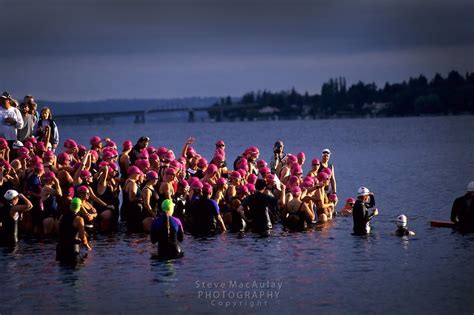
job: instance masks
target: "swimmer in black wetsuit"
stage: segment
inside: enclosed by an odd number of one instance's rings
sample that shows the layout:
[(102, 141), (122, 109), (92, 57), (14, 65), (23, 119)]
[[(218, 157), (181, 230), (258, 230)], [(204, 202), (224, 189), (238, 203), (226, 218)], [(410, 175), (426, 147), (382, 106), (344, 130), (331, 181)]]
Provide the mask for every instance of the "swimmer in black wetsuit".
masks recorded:
[(81, 208), (82, 203), (81, 199), (76, 197), (72, 199), (70, 206), (70, 210), (61, 216), (59, 224), (59, 238), (56, 253), (56, 260), (69, 265), (75, 265), (84, 259), (80, 255), (80, 244), (83, 244), (88, 250), (92, 249), (88, 241), (85, 231), (84, 219), (77, 214)]
[[(264, 193), (266, 186), (266, 181), (263, 179), (258, 179), (255, 186), (256, 190), (255, 193), (243, 200), (241, 206), (239, 207), (239, 211), (244, 211), (248, 208), (249, 218), (251, 221), (251, 228), (253, 232), (264, 234), (269, 234), (269, 231), (273, 228), (271, 217), (276, 217), (276, 211), (278, 204), (278, 200), (274, 197)], [(282, 193), (280, 203), (285, 204), (285, 186), (281, 183)]]
[(396, 222), (397, 226), (397, 230), (395, 232), (396, 235), (400, 237), (407, 236), (414, 236), (415, 234), (415, 232), (409, 230), (407, 226), (407, 217), (404, 215), (402, 214), (398, 216)]
[(358, 190), (358, 196), (353, 208), (353, 224), (354, 222), (353, 231), (354, 235), (365, 235), (369, 234), (371, 229), (370, 225), (370, 221), (374, 216), (378, 215), (378, 210), (376, 207), (370, 214), (366, 208), (371, 208), (375, 206), (375, 200), (373, 194), (365, 187), (360, 187)]
[(166, 199), (161, 203), (162, 214), (152, 222), (150, 238), (153, 244), (158, 243), (158, 259), (170, 259), (179, 258), (184, 255), (178, 243), (183, 241), (184, 231), (180, 220), (172, 216), (174, 208), (173, 201)]
[[(24, 212), (31, 210), (33, 206), (31, 202), (22, 194), (20, 194), (15, 190), (7, 190), (4, 196), (6, 204), (0, 207), (0, 245), (8, 247), (14, 247), (18, 241), (18, 225), (19, 215)], [(20, 199), (26, 204), (19, 204)]]
[(456, 199), (453, 204), (452, 208), (451, 217), (451, 221), (457, 224), (461, 233), (465, 233), (474, 232), (474, 181), (471, 181), (468, 185), (466, 194)]
[(199, 236), (205, 236), (216, 232), (218, 227), (223, 232), (227, 231), (220, 213), (219, 208), (215, 200), (211, 199), (212, 193), (212, 186), (206, 183), (202, 187), (202, 196), (194, 199), (190, 205), (188, 213), (190, 217), (190, 227), (193, 234)]

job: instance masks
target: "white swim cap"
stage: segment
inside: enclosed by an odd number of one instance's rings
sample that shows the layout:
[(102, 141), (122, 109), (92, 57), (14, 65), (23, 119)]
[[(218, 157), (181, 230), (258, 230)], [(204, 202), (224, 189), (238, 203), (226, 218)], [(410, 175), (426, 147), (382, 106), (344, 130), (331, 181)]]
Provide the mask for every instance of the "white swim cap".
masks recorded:
[(15, 190), (9, 190), (4, 194), (4, 198), (8, 201), (10, 201), (19, 195), (19, 193)]
[(402, 214), (397, 217), (396, 223), (398, 227), (406, 227), (407, 223), (407, 217), (404, 215)]
[(370, 192), (368, 188), (364, 187), (360, 187), (357, 192), (357, 196), (362, 196), (369, 195)]
[(474, 192), (474, 181), (472, 181), (468, 184), (467, 188), (467, 192)]

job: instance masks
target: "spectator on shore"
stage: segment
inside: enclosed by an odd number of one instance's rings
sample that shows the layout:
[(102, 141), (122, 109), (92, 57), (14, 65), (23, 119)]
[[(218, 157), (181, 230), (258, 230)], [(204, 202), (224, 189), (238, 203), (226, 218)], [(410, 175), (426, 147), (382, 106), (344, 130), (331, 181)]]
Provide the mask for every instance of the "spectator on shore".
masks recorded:
[(35, 117), (29, 113), (29, 107), (28, 103), (21, 103), (19, 107), (19, 109), (21, 113), (24, 124), (23, 123), (23, 128), (19, 129), (18, 130), (17, 135), (17, 139), (22, 142), (26, 142), (33, 135), (33, 131), (35, 126)]
[(22, 129), (24, 124), (22, 116), (20, 112), (16, 107), (12, 106), (12, 104), (14, 101), (10, 94), (8, 92), (4, 92), (4, 93), (0, 95), (0, 106), (1, 104), (0, 112), (0, 116), (2, 120), (0, 128), (0, 137), (6, 139), (11, 150), (13, 144), (17, 139), (17, 129)]

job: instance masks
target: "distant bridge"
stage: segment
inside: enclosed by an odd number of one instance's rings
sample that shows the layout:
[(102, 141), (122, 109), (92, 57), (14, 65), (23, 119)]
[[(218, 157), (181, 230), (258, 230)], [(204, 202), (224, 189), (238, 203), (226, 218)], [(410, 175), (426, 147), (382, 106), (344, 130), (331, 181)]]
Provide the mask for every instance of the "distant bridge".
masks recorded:
[(93, 122), (98, 120), (103, 121), (108, 121), (118, 117), (134, 117), (134, 123), (145, 123), (146, 117), (151, 114), (177, 112), (188, 112), (188, 121), (192, 123), (195, 119), (195, 112), (205, 112), (214, 113), (217, 118), (216, 121), (223, 121), (225, 112), (249, 109), (254, 109), (260, 106), (259, 104), (236, 104), (234, 105), (225, 105), (202, 107), (176, 106), (162, 107), (152, 109), (144, 110), (117, 111), (105, 112), (84, 113), (56, 115), (54, 116), (56, 120), (68, 120)]

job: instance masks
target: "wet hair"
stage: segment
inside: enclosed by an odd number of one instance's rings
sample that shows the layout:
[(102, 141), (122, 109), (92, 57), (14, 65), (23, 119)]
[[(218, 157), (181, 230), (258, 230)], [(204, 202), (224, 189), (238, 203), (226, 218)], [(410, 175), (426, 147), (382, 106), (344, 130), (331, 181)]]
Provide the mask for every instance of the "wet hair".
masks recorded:
[(256, 183), (255, 184), (255, 189), (258, 191), (263, 190), (266, 186), (266, 181), (263, 179), (257, 179)]

